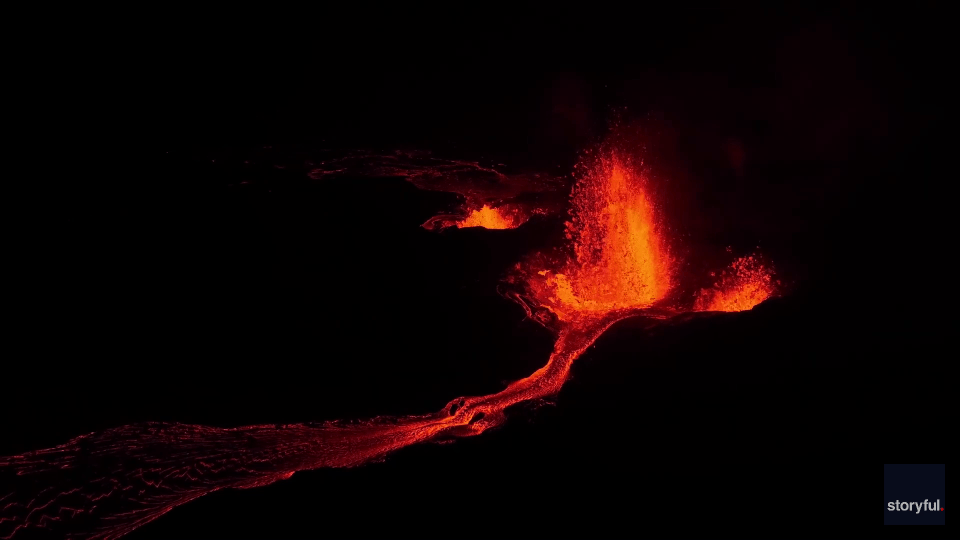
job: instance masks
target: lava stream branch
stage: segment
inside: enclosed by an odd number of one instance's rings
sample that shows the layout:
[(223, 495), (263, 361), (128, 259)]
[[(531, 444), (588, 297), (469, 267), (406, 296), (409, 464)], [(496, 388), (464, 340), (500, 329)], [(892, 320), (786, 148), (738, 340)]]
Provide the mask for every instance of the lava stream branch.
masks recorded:
[(523, 402), (546, 398), (557, 394), (568, 377), (573, 363), (604, 331), (619, 320), (638, 313), (634, 310), (613, 312), (599, 317), (585, 317), (563, 325), (560, 329), (554, 349), (546, 365), (527, 377), (512, 383), (501, 392), (487, 396), (466, 398), (452, 401), (445, 409), (457, 417), (463, 415), (470, 420), (465, 424), (457, 422), (448, 429), (459, 435), (478, 434), (501, 423), (504, 418), (504, 412), (508, 407)]

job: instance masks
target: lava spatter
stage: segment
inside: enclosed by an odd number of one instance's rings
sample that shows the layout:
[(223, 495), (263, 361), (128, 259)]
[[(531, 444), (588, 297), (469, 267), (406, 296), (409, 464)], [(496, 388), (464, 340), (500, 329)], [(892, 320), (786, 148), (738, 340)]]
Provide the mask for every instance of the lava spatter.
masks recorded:
[(567, 224), (567, 237), (572, 243), (573, 256), (557, 270), (548, 268), (537, 270), (538, 278), (531, 275), (531, 283), (541, 302), (562, 319), (568, 319), (577, 314), (604, 314), (612, 311), (650, 307), (664, 298), (671, 289), (673, 262), (664, 239), (663, 230), (645, 178), (635, 170), (630, 161), (611, 153), (597, 160), (575, 186), (572, 201), (572, 218)]
[(489, 229), (506, 229), (515, 228), (517, 224), (513, 216), (503, 212), (500, 209), (485, 205), (478, 209), (473, 211), (463, 220), (456, 225), (461, 228), (470, 227), (481, 227)]
[[(389, 154), (358, 152), (344, 156), (328, 157), (316, 163), (308, 175), (316, 181), (347, 177), (401, 177), (423, 190), (448, 192), (460, 195), (464, 201), (458, 209), (431, 217), (422, 226), (430, 231), (449, 228), (480, 227), (490, 229), (510, 229), (518, 227), (537, 214), (543, 215), (562, 212), (564, 192), (569, 188), (569, 179), (540, 173), (518, 172), (506, 172), (506, 165), (482, 165), (476, 162), (442, 159), (423, 152), (397, 152)], [(536, 202), (523, 197), (538, 194)]]
[(710, 288), (702, 289), (697, 296), (694, 307), (694, 311), (721, 311), (732, 312), (749, 310), (775, 294), (776, 287), (773, 278), (773, 270), (767, 265), (763, 264), (758, 256), (751, 255), (738, 258), (726, 269), (721, 273), (717, 282)]

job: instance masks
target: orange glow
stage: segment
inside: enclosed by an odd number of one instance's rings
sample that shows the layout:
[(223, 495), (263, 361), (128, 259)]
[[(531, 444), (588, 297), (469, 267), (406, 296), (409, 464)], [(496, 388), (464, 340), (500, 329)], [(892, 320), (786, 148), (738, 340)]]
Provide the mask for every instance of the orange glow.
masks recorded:
[[(666, 300), (674, 285), (676, 264), (669, 251), (648, 180), (625, 155), (606, 154), (580, 176), (571, 196), (571, 219), (566, 225), (567, 250), (560, 258), (542, 253), (517, 266), (504, 295), (518, 302), (531, 318), (557, 334), (554, 348), (543, 368), (491, 395), (456, 398), (436, 413), (415, 416), (379, 417), (364, 421), (258, 425), (230, 428), (158, 423), (136, 424), (84, 435), (55, 448), (0, 458), (0, 473), (25, 480), (0, 508), (0, 538), (11, 538), (17, 530), (46, 532), (47, 524), (97, 512), (103, 519), (71, 522), (76, 536), (119, 537), (153, 520), (177, 506), (222, 488), (251, 488), (290, 478), (297, 471), (329, 467), (353, 467), (368, 463), (409, 445), (479, 434), (506, 421), (505, 410), (513, 404), (555, 396), (569, 377), (572, 364), (610, 326), (627, 317), (643, 316), (650, 325), (677, 313)], [(712, 288), (699, 291), (695, 311), (741, 311), (750, 309), (775, 293), (772, 270), (755, 255), (736, 259)], [(482, 200), (498, 200), (496, 208), (467, 197), (466, 208), (478, 208), (465, 217), (461, 213), (436, 216), (423, 225), (429, 229), (452, 227), (516, 228), (537, 211), (501, 196), (484, 196)], [(429, 188), (447, 188), (432, 163), (389, 161)], [(502, 174), (467, 163), (445, 163), (450, 170)], [(520, 189), (514, 182), (503, 182), (498, 189), (515, 196)], [(320, 177), (338, 172), (341, 162), (317, 173)], [(136, 469), (117, 468), (116, 463), (135, 463)], [(524, 185), (538, 185), (539, 179), (526, 179)], [(374, 169), (377, 175), (395, 169)]]
[(514, 228), (518, 225), (513, 217), (502, 212), (497, 208), (493, 208), (488, 205), (483, 205), (480, 209), (472, 211), (465, 219), (457, 223), (457, 226), (461, 228), (468, 227), (481, 227), (489, 229), (509, 229)]
[(775, 288), (772, 278), (773, 271), (762, 264), (756, 256), (747, 256), (735, 260), (728, 269), (722, 273), (718, 282), (711, 288), (701, 290), (697, 298), (694, 309), (698, 311), (723, 311), (732, 312), (749, 310), (774, 294)]
[(656, 209), (643, 177), (634, 170), (630, 161), (611, 155), (599, 160), (597, 165), (582, 177), (574, 189), (572, 200), (572, 220), (567, 223), (567, 238), (572, 240), (574, 257), (557, 274), (545, 269), (537, 273), (546, 279), (536, 296), (561, 319), (569, 319), (576, 313), (601, 315), (615, 310), (645, 308), (664, 298), (671, 288), (673, 263), (662, 237)]

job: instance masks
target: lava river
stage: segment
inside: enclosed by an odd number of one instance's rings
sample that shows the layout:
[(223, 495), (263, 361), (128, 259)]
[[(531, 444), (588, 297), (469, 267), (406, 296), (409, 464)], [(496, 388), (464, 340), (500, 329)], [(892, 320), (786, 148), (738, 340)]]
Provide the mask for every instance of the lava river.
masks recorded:
[[(349, 467), (364, 464), (410, 445), (445, 438), (477, 435), (504, 422), (507, 407), (556, 395), (567, 379), (574, 361), (609, 327), (625, 317), (642, 315), (657, 319), (679, 312), (667, 300), (675, 287), (672, 261), (651, 194), (645, 188), (645, 181), (630, 163), (609, 155), (592, 166), (579, 179), (573, 195), (566, 260), (549, 268), (541, 265), (544, 258), (533, 258), (514, 269), (525, 294), (513, 296), (540, 322), (548, 320), (558, 339), (544, 367), (495, 394), (454, 399), (441, 411), (423, 416), (383, 417), (365, 421), (216, 428), (196, 425), (149, 423), (131, 425), (81, 436), (57, 447), (0, 459), (0, 538), (9, 539), (44, 531), (59, 536), (117, 538), (159, 517), (176, 506), (221, 488), (252, 488), (288, 478), (298, 471), (328, 467)], [(747, 310), (772, 292), (765, 276), (758, 274), (764, 288), (750, 288), (747, 302), (711, 301), (697, 309), (728, 305)], [(757, 268), (751, 267), (738, 278), (752, 277)], [(731, 298), (718, 291), (710, 298)]]

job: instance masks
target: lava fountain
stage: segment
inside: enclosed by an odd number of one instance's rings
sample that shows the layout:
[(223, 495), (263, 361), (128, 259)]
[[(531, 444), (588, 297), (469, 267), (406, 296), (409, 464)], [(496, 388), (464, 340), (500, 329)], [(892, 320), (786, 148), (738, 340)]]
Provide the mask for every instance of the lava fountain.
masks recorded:
[(498, 208), (494, 208), (485, 204), (479, 209), (472, 212), (465, 218), (461, 221), (457, 223), (457, 227), (482, 227), (485, 229), (513, 229), (518, 225), (513, 218), (514, 217), (503, 212)]
[(725, 311), (729, 312), (749, 310), (773, 295), (776, 288), (772, 276), (774, 271), (767, 265), (763, 264), (758, 256), (751, 255), (736, 259), (730, 266), (722, 272), (718, 280), (712, 288), (702, 289), (698, 295), (694, 307), (694, 311)]
[[(411, 444), (479, 434), (502, 423), (508, 406), (557, 395), (569, 375), (572, 364), (606, 329), (623, 318), (640, 315), (655, 319), (674, 313), (663, 305), (673, 285), (674, 267), (646, 179), (629, 159), (609, 153), (584, 170), (573, 191), (571, 219), (567, 225), (568, 250), (556, 265), (544, 265), (534, 258), (515, 269), (526, 294), (512, 296), (531, 312), (550, 317), (558, 339), (544, 367), (495, 394), (454, 399), (438, 412), (422, 416), (386, 417), (362, 421), (218, 428), (180, 424), (136, 424), (81, 436), (57, 447), (0, 459), (0, 540), (40, 533), (115, 539), (159, 517), (176, 506), (222, 488), (250, 488), (289, 478), (297, 471), (329, 467), (349, 467), (364, 464)], [(713, 295), (707, 306), (730, 301), (741, 307), (761, 295), (744, 289), (732, 301), (728, 295)], [(490, 213), (481, 208), (478, 219), (486, 227)]]
[(671, 288), (673, 262), (663, 238), (662, 228), (645, 178), (639, 174), (628, 160), (611, 153), (598, 159), (575, 186), (572, 201), (572, 218), (567, 224), (567, 237), (572, 243), (573, 256), (556, 273), (546, 268), (536, 273), (544, 279), (529, 279), (536, 297), (562, 320), (569, 320), (576, 315), (594, 317), (620, 310), (649, 308), (665, 297)]

